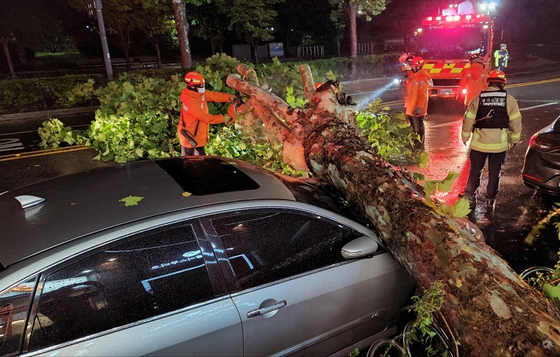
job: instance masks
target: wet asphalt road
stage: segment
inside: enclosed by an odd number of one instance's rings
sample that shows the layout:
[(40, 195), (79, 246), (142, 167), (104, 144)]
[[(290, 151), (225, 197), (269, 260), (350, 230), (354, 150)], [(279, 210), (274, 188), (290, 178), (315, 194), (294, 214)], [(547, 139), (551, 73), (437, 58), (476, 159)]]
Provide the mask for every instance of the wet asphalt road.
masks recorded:
[[(531, 229), (548, 211), (556, 199), (538, 195), (531, 189), (523, 185), (521, 175), (524, 155), (531, 135), (554, 120), (560, 113), (560, 73), (544, 74), (523, 73), (512, 77), (507, 91), (517, 98), (523, 115), (523, 127), (522, 142), (509, 152), (503, 171), (495, 212), (491, 215), (486, 214), (483, 199), (472, 218), (484, 232), (487, 243), (492, 247), (518, 272), (535, 265), (553, 266), (558, 259), (556, 253), (560, 248), (558, 236), (551, 234), (541, 239), (533, 246), (526, 245), (523, 240)], [(0, 192), (53, 177), (115, 164), (92, 159), (98, 154), (89, 148), (69, 147), (56, 150), (38, 150), (36, 129), (44, 119), (10, 121), (0, 120)], [(429, 154), (428, 169), (423, 170), (413, 166), (408, 169), (425, 173), (428, 179), (444, 179), (451, 170), (460, 174), (451, 192), (438, 194), (440, 199), (448, 203), (454, 202), (465, 186), (468, 174), (468, 148), (463, 145), (460, 139), (461, 113), (457, 111), (453, 112), (440, 103), (433, 103), (426, 122), (426, 150)], [(366, 101), (379, 96), (395, 110), (402, 107), (398, 89), (390, 85), (388, 80), (374, 80), (367, 82), (347, 83), (343, 90), (352, 95), (356, 103)], [(65, 124), (80, 128), (91, 120), (91, 113), (78, 116), (59, 117)], [(482, 191), (486, 183), (486, 172), (481, 185)], [(478, 193), (483, 198), (484, 192)]]

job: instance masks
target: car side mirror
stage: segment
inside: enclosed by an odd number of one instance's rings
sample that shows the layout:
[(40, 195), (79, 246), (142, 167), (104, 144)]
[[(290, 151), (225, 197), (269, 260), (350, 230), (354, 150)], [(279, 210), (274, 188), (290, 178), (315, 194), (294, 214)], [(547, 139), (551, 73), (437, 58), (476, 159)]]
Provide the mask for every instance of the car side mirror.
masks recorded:
[(366, 257), (373, 254), (377, 251), (378, 247), (378, 243), (370, 237), (366, 236), (362, 236), (353, 240), (349, 242), (342, 248), (341, 252), (342, 256), (346, 259), (354, 259), (359, 258)]

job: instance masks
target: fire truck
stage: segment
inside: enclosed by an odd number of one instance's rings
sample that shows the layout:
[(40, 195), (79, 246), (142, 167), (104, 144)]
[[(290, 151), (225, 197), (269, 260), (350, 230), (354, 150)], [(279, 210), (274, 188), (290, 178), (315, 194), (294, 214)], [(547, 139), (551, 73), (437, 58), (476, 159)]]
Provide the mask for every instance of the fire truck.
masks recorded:
[(440, 15), (427, 17), (423, 19), (421, 27), (416, 31), (414, 39), (414, 54), (424, 57), (424, 67), (429, 73), (433, 81), (433, 86), (430, 91), (430, 98), (456, 98), (463, 69), (470, 67), (468, 59), (470, 54), (478, 53), (483, 60), (487, 68), (491, 68), (492, 54), (493, 28), (494, 24), (490, 15), (479, 13), (458, 14), (452, 9)]

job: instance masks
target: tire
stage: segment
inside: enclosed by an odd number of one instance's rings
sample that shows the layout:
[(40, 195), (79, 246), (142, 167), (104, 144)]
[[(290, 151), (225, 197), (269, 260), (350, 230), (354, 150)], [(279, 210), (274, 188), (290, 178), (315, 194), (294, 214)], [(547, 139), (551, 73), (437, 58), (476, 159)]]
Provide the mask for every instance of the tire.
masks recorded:
[[(443, 351), (447, 352), (446, 356), (454, 357), (458, 357), (455, 352), (456, 348), (455, 344), (449, 338), (443, 329), (438, 325), (434, 321), (430, 328), (435, 334), (432, 340), (436, 339), (435, 340), (438, 345)], [(422, 353), (426, 351), (426, 347), (422, 346), (418, 346), (419, 343), (417, 341), (413, 341), (408, 337), (413, 325), (415, 321), (410, 321), (406, 326), (403, 335), (403, 345), (404, 351), (406, 356), (423, 356)], [(416, 349), (413, 345), (413, 342), (416, 342)]]
[(403, 348), (393, 340), (389, 339), (381, 339), (372, 344), (368, 350), (366, 357), (378, 357), (382, 356), (393, 357), (402, 357), (405, 352)]
[(554, 272), (554, 269), (548, 267), (542, 266), (535, 266), (529, 268), (525, 270), (519, 274), (521, 278), (531, 286), (539, 288), (541, 284), (537, 280), (540, 273), (544, 277), (550, 275)]

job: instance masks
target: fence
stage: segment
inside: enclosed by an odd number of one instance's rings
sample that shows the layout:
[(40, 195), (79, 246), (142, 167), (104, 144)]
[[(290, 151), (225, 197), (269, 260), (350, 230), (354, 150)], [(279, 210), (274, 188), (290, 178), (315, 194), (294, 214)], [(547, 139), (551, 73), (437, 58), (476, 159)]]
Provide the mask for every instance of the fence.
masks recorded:
[(374, 49), (375, 47), (373, 42), (368, 42), (370, 43), (358, 43), (357, 46), (357, 51), (358, 55), (361, 55), (374, 54)]
[(311, 58), (324, 57), (324, 46), (320, 45), (316, 45), (318, 46), (308, 46), (298, 47), (297, 50), (297, 56), (300, 58)]

